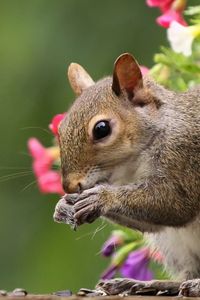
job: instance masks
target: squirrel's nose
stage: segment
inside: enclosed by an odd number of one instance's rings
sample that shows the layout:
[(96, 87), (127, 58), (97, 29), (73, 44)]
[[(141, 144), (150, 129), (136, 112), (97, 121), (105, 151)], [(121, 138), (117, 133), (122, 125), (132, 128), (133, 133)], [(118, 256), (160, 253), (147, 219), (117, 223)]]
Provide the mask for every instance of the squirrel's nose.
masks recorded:
[(63, 180), (63, 188), (66, 193), (81, 193), (83, 189), (82, 187), (81, 180)]

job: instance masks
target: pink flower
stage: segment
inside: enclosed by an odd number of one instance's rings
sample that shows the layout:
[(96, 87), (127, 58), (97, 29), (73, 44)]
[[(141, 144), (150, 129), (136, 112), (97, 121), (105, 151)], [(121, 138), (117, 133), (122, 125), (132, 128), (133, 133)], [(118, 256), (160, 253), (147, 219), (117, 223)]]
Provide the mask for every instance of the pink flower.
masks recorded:
[(37, 178), (39, 188), (42, 193), (49, 193), (64, 194), (61, 183), (61, 178), (60, 173), (52, 170), (49, 170), (49, 171)]
[(164, 258), (162, 254), (158, 251), (157, 251), (153, 250), (155, 251), (150, 251), (149, 254), (150, 257), (156, 262), (160, 264), (162, 264), (164, 260)]
[(149, 69), (148, 68), (144, 66), (140, 66), (140, 69), (143, 76), (147, 74), (149, 71)]
[(187, 24), (185, 20), (184, 20), (181, 12), (179, 11), (177, 11), (170, 9), (167, 11), (162, 15), (156, 19), (156, 22), (163, 27), (168, 28), (172, 22), (173, 21), (175, 21), (185, 26), (187, 26)]
[(33, 158), (33, 170), (36, 176), (37, 177), (38, 177), (44, 174), (49, 171), (53, 162), (53, 159), (50, 154), (44, 146), (35, 138), (30, 138), (28, 141), (28, 147), (29, 151)]
[(170, 9), (170, 7), (174, 0), (147, 0), (146, 2), (148, 6), (153, 7), (157, 7), (163, 12), (168, 11), (166, 10)]
[(157, 23), (162, 26), (166, 28), (168, 28), (173, 20), (185, 26), (187, 25), (186, 21), (184, 19), (182, 14), (186, 4), (186, 0), (178, 0), (180, 1), (174, 0), (147, 0), (146, 2), (148, 6), (153, 7), (158, 7), (161, 11), (163, 14), (159, 17), (156, 20)]
[(49, 127), (53, 134), (57, 136), (58, 134), (58, 128), (60, 123), (63, 119), (65, 117), (66, 113), (62, 113), (64, 114), (58, 114), (54, 116)]
[(46, 148), (35, 138), (30, 138), (28, 141), (28, 147), (29, 151), (33, 158), (33, 169), (35, 176), (36, 176), (38, 185), (41, 192), (46, 193), (55, 193), (62, 194), (64, 193), (62, 189), (60, 172), (51, 170), (52, 165), (54, 161), (58, 158), (59, 154), (59, 152), (55, 147), (51, 148)]

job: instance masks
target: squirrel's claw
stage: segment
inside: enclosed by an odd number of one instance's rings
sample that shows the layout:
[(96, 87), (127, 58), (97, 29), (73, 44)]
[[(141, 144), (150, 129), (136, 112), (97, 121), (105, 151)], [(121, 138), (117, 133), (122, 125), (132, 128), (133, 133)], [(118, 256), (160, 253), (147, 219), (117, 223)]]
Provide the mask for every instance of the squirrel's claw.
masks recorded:
[(77, 193), (64, 195), (59, 201), (56, 206), (54, 216), (54, 221), (61, 223), (69, 224), (74, 230), (80, 225), (86, 223), (91, 223), (99, 217), (101, 213), (101, 194), (100, 192), (102, 187), (98, 186), (87, 190), (80, 194)]
[(62, 199), (64, 199), (68, 205), (69, 204), (74, 205), (79, 199), (79, 194), (77, 193), (74, 193), (70, 194), (65, 194)]
[(78, 200), (74, 205), (74, 218), (78, 225), (80, 225), (84, 223), (91, 223), (97, 219), (101, 214), (102, 198), (101, 196), (102, 186), (96, 186), (96, 187), (86, 190), (82, 193), (79, 195)]
[(78, 225), (80, 225), (86, 223), (91, 223), (95, 221), (99, 216), (99, 213), (96, 211), (95, 211), (93, 206), (91, 205), (83, 209), (76, 213), (75, 213), (74, 217), (77, 224)]
[(98, 202), (95, 201), (94, 196), (92, 196), (90, 197), (85, 199), (78, 202), (74, 205), (74, 212), (75, 210), (74, 218), (77, 224), (80, 225), (86, 223), (91, 223), (97, 219), (100, 215), (100, 209), (98, 205)]

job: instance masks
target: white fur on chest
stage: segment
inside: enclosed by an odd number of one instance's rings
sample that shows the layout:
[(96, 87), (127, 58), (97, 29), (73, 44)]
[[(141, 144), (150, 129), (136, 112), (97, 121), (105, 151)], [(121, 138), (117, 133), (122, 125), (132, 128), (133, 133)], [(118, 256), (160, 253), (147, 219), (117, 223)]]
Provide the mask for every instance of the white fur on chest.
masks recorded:
[(166, 265), (166, 267), (176, 279), (182, 280), (200, 277), (200, 219), (198, 218), (192, 223), (183, 228), (176, 228), (168, 227), (162, 230), (161, 232), (152, 234), (146, 234), (147, 238), (149, 239), (152, 246), (160, 250), (164, 257), (164, 261)]
[[(174, 277), (176, 279), (183, 280), (195, 278), (200, 278), (200, 215), (194, 222), (184, 227), (179, 228), (167, 227), (158, 232), (145, 234), (152, 245), (153, 248), (157, 248), (163, 255), (166, 268)], [(150, 174), (152, 169), (151, 160), (148, 156), (144, 154), (138, 161), (129, 161), (115, 168), (112, 175), (111, 179), (111, 183), (115, 185), (124, 185), (132, 183), (135, 184), (138, 182), (144, 181)]]

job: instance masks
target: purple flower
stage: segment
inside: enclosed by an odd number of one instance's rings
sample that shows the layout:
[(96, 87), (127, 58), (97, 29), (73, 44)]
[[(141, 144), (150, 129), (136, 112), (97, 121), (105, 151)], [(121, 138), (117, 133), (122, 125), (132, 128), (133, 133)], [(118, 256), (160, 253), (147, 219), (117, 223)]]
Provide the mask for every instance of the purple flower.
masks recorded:
[(117, 270), (118, 266), (112, 265), (110, 267), (105, 270), (101, 276), (101, 277), (103, 280), (108, 279), (112, 279), (114, 276)]
[(147, 248), (144, 248), (131, 252), (124, 263), (121, 268), (121, 272), (123, 276), (124, 277), (133, 278), (139, 280), (149, 280), (153, 279), (153, 274), (149, 269), (148, 267), (150, 259), (149, 255), (149, 251)]
[(119, 235), (113, 234), (104, 244), (101, 251), (104, 256), (111, 256), (116, 249), (116, 247), (122, 244), (123, 242), (123, 240), (121, 236)]

